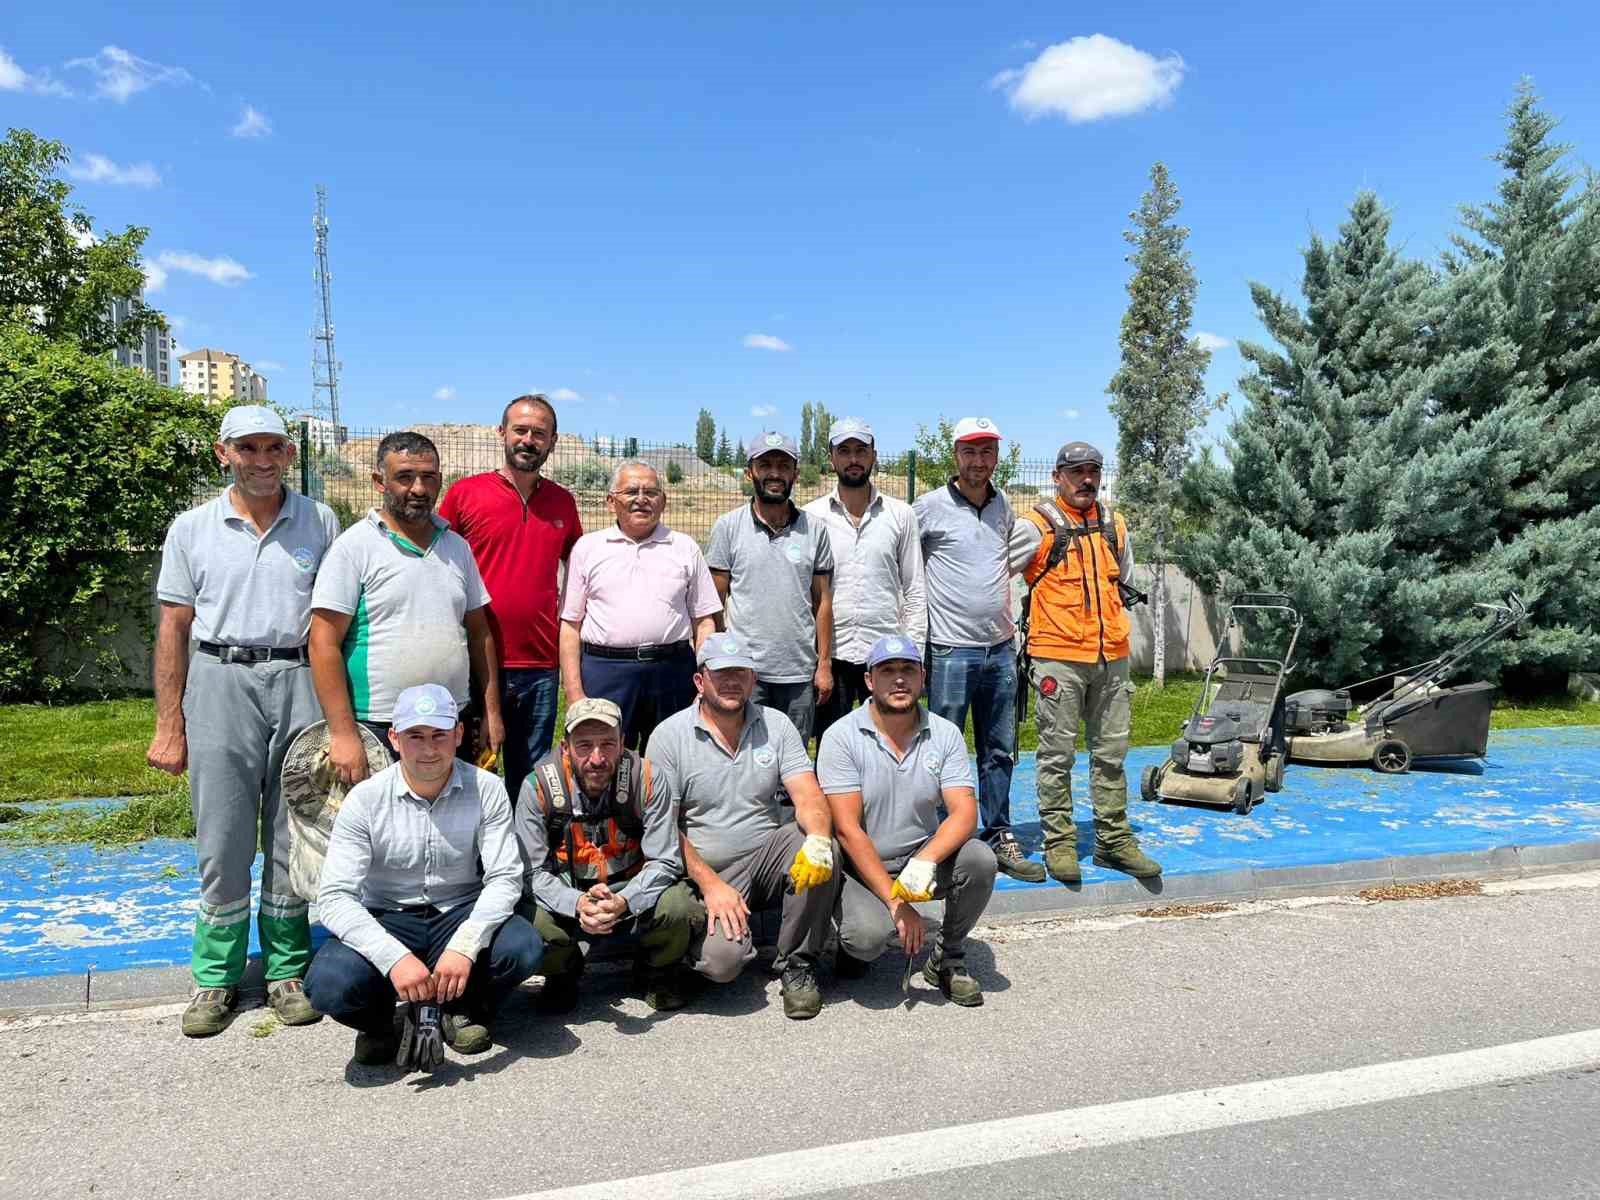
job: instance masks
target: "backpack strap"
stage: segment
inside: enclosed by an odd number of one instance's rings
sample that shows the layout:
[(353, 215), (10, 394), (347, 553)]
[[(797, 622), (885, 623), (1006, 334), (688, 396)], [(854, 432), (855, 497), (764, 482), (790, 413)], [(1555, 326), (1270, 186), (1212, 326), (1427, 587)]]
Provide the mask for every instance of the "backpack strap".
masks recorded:
[(643, 806), (649, 791), (651, 774), (649, 762), (635, 751), (625, 750), (618, 764), (615, 782), (616, 813), (619, 826), (633, 838), (642, 837), (644, 827)]
[(553, 757), (538, 765), (534, 773), (537, 784), (535, 792), (545, 819), (548, 844), (552, 849), (564, 839), (572, 818), (571, 806), (560, 764)]

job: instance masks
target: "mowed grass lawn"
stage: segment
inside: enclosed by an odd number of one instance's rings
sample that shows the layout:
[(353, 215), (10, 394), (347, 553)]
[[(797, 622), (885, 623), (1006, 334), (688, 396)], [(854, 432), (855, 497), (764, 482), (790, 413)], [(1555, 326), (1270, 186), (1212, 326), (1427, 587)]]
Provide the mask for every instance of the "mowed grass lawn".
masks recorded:
[[(58, 706), (0, 705), (0, 805), (90, 797), (187, 796), (186, 782), (147, 768), (143, 759), (154, 728), (154, 705), (151, 699), (137, 698)], [(1169, 677), (1166, 688), (1156, 688), (1149, 679), (1139, 680), (1133, 706), (1133, 744), (1162, 745), (1173, 740), (1193, 705), (1201, 682), (1197, 675)], [(1600, 724), (1600, 703), (1559, 696), (1533, 701), (1499, 698), (1493, 717), (1495, 729)], [(1033, 703), (1021, 731), (1021, 748), (1029, 752), (1038, 745)]]

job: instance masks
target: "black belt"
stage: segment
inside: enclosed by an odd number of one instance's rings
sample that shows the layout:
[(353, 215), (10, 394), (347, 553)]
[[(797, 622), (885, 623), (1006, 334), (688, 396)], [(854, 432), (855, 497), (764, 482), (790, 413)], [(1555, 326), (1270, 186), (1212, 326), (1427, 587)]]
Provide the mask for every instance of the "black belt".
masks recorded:
[(281, 648), (238, 646), (228, 646), (201, 640), (198, 645), (200, 652), (217, 658), (224, 663), (239, 663), (252, 665), (270, 661), (292, 661), (305, 663), (309, 661), (307, 647)]
[(586, 642), (581, 643), (583, 653), (605, 659), (646, 662), (667, 660), (689, 652), (692, 644), (685, 640), (668, 644), (648, 645), (633, 647), (615, 647)]

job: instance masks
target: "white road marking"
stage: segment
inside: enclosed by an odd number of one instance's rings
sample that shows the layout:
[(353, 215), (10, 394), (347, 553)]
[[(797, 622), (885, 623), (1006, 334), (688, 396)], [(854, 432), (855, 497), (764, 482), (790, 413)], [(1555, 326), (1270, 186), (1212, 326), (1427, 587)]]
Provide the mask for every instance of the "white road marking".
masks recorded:
[(660, 1200), (748, 1200), (809, 1195), (882, 1183), (903, 1184), (906, 1180), (961, 1169), (1350, 1108), (1600, 1065), (1600, 1028), (1469, 1051), (948, 1127), (520, 1195), (505, 1200), (614, 1200), (634, 1196)]

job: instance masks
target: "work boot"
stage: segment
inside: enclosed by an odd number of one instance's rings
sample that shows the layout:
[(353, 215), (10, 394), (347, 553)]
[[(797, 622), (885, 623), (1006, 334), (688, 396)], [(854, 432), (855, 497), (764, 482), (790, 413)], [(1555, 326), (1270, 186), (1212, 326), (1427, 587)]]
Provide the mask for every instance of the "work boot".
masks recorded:
[(391, 1025), (387, 1031), (379, 1033), (359, 1031), (356, 1036), (353, 1060), (360, 1065), (371, 1066), (393, 1065), (399, 1048), (399, 1040)]
[(835, 976), (841, 980), (855, 980), (864, 977), (872, 966), (870, 962), (857, 958), (850, 954), (841, 945), (836, 949), (835, 968)]
[(492, 1038), (486, 1026), (463, 1014), (443, 1013), (441, 1020), (441, 1031), (447, 1045), (461, 1054), (468, 1055), (483, 1053), (492, 1047)]
[(956, 962), (946, 965), (939, 954), (930, 955), (923, 969), (924, 979), (931, 985), (936, 986), (945, 997), (955, 1004), (967, 1007), (974, 1007), (983, 1005), (982, 987), (966, 970), (963, 962)]
[(1045, 867), (1039, 863), (1029, 859), (1012, 833), (1008, 831), (999, 835), (991, 844), (999, 870), (1012, 877), (1027, 882), (1042, 882), (1046, 876)]
[(1139, 879), (1153, 878), (1159, 876), (1162, 870), (1160, 864), (1144, 853), (1136, 841), (1130, 840), (1117, 846), (1096, 848), (1093, 861), (1098, 865), (1122, 872)]
[(308, 1025), (320, 1021), (323, 1015), (314, 1008), (305, 993), (303, 982), (298, 977), (271, 981), (267, 986), (267, 1003), (282, 1024), (290, 1026)]
[(781, 992), (785, 1017), (795, 1020), (807, 1020), (817, 1015), (822, 1005), (822, 998), (811, 965), (807, 963), (792, 963), (783, 971)]
[(1056, 881), (1065, 885), (1077, 885), (1081, 883), (1081, 869), (1075, 843), (1069, 842), (1046, 847), (1044, 856), (1046, 868), (1050, 877)]
[(180, 1026), (183, 1035), (192, 1038), (210, 1037), (221, 1032), (227, 1027), (229, 1017), (237, 1003), (237, 988), (233, 986), (200, 988), (195, 993), (181, 1017)]
[(687, 1002), (679, 972), (675, 969), (653, 969), (646, 974), (644, 1000), (650, 1008), (658, 1012), (671, 1012), (684, 1008)]
[(579, 996), (579, 975), (575, 972), (567, 972), (560, 975), (547, 977), (536, 999), (537, 1011), (547, 1015), (562, 1015), (572, 1012), (577, 1005)]

